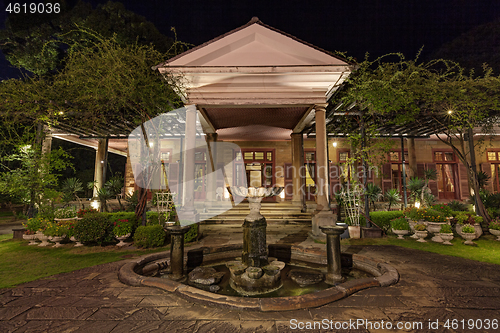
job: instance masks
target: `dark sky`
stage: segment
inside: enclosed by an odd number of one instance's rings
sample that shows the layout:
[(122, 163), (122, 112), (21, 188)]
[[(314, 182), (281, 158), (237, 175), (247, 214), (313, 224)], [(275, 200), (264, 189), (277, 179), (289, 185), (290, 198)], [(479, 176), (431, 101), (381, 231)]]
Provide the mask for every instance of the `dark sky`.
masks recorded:
[[(146, 17), (164, 34), (171, 35), (170, 27), (175, 25), (179, 40), (198, 45), (248, 22), (252, 16), (257, 16), (265, 23), (329, 51), (343, 51), (361, 60), (368, 51), (373, 57), (391, 52), (402, 52), (409, 58), (413, 58), (419, 49), (424, 45), (424, 56), (428, 55), (443, 44), (457, 37), (475, 26), (500, 19), (500, 0), (341, 0), (319, 1), (293, 0), (262, 1), (256, 0), (197, 0), (135, 0), (133, 1), (122, 1), (128, 9)], [(2, 55), (0, 62), (0, 78), (16, 76), (16, 70), (8, 69)], [(1, 26), (6, 18), (4, 9), (9, 1), (4, 0), (0, 17)], [(94, 6), (106, 0), (89, 0)]]

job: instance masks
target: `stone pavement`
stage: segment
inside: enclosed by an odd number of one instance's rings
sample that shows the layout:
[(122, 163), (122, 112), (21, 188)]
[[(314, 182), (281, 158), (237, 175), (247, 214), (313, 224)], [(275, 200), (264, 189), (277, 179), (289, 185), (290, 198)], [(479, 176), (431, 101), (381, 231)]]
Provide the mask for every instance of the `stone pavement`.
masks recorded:
[[(213, 308), (190, 303), (164, 291), (152, 288), (132, 287), (122, 284), (117, 277), (118, 270), (126, 261), (106, 264), (58, 275), (24, 284), (12, 289), (0, 289), (0, 332), (84, 332), (88, 333), (123, 332), (330, 332), (494, 332), (500, 329), (468, 329), (467, 320), (474, 319), (474, 326), (492, 324), (494, 319), (500, 322), (500, 266), (391, 246), (344, 246), (344, 251), (384, 260), (397, 268), (400, 274), (400, 282), (393, 286), (367, 289), (339, 301), (317, 308), (283, 312), (258, 312)], [(284, 241), (305, 246), (325, 246), (303, 239), (310, 227), (297, 225), (269, 225), (268, 230), (268, 243), (278, 243)], [(204, 225), (203, 230), (207, 235), (196, 247), (205, 244), (224, 244), (241, 242), (242, 232), (240, 227), (235, 225)], [(365, 326), (343, 330), (333, 326), (363, 318), (368, 321)], [(319, 325), (324, 319), (333, 329), (304, 329), (315, 323)], [(459, 326), (455, 329), (447, 329), (442, 326), (447, 320)], [(419, 325), (414, 329), (396, 329), (397, 325)], [(437, 319), (439, 328), (429, 327), (429, 319), (433, 324)], [(384, 325), (394, 325), (392, 330), (380, 329)], [(461, 328), (463, 322), (466, 329)]]

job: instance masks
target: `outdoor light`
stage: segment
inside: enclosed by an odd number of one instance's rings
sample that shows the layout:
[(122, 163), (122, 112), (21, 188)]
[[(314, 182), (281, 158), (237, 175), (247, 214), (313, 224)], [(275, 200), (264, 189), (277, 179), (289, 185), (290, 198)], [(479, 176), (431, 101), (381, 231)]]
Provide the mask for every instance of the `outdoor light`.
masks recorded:
[(450, 116), (453, 112), (453, 110), (448, 110), (447, 114), (448, 113)]
[(149, 142), (149, 146), (151, 149), (154, 145), (154, 143), (153, 142)]
[(105, 162), (102, 160), (99, 162), (102, 164)]
[(99, 202), (96, 200), (95, 200), (91, 202), (91, 207), (97, 210), (99, 210)]
[(337, 147), (337, 142), (335, 141), (332, 143), (333, 147)]
[(285, 197), (285, 191), (281, 191), (280, 195), (279, 195), (281, 199), (284, 199)]
[(65, 112), (61, 111), (60, 110), (59, 115), (63, 115), (64, 113)]
[(418, 208), (416, 209), (420, 208), (420, 202), (418, 201), (416, 201), (414, 206), (416, 207), (414, 208)]
[(225, 199), (229, 199), (229, 190), (228, 192), (227, 187), (224, 191), (224, 197)]

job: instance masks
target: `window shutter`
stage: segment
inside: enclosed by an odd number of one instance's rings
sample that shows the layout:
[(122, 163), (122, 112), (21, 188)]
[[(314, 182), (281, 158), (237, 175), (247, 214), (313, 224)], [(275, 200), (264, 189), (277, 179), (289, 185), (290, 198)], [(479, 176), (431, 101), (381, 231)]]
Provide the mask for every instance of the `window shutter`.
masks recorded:
[(493, 185), (494, 179), (492, 179), (491, 164), (489, 163), (483, 163), (479, 166), (481, 167), (481, 171), (485, 173), (489, 178), (484, 188), (488, 191), (491, 192), (493, 192)]
[(383, 173), (382, 178), (382, 187), (383, 193), (385, 193), (392, 188), (392, 172), (391, 163), (387, 163), (385, 164), (384, 164), (382, 169)]
[(460, 196), (461, 200), (465, 200), (469, 198), (470, 196), (469, 186), (468, 181), (467, 170), (466, 166), (462, 163), (459, 163), (459, 176), (460, 192)]
[(417, 172), (415, 176), (421, 179), (424, 179), (425, 164), (421, 163), (419, 164), (417, 164)]
[[(438, 198), (438, 185), (436, 180), (429, 180), (429, 189), (430, 189), (432, 194), (437, 198)], [(436, 170), (437, 172), (437, 168), (435, 163), (429, 163), (426, 165), (428, 170)]]

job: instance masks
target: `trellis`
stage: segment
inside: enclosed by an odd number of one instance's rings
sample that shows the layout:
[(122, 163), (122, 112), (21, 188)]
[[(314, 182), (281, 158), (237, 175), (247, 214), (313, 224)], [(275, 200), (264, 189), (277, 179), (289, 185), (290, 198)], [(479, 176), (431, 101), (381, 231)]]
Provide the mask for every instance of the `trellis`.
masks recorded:
[(360, 226), (359, 220), (361, 212), (361, 197), (364, 193), (364, 189), (360, 186), (351, 186), (347, 184), (340, 193), (344, 203), (346, 211), (350, 221), (349, 225)]

